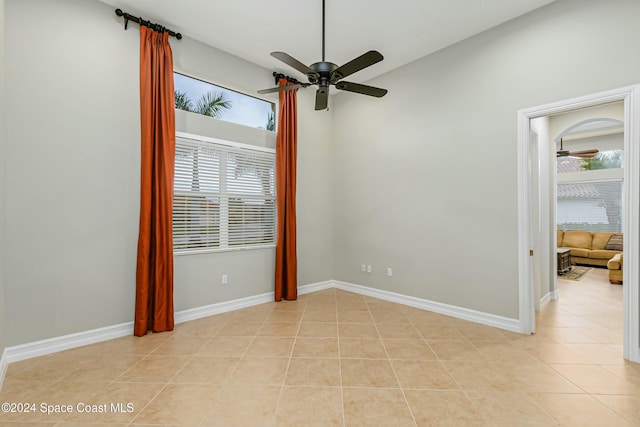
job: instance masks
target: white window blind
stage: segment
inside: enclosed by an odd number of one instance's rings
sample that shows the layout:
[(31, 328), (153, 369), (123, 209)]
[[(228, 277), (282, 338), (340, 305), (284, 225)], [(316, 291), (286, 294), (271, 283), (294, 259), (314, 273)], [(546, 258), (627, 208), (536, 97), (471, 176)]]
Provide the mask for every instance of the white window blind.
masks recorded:
[(176, 136), (176, 149), (173, 212), (173, 233), (174, 253), (186, 253), (241, 248), (272, 246), (275, 241), (276, 216), (275, 207), (275, 150), (230, 143), (225, 141)]
[(622, 180), (612, 180), (610, 181), (597, 181), (591, 182), (587, 181), (571, 183), (560, 183), (557, 187), (557, 221), (558, 229), (565, 230), (576, 230), (622, 232), (622, 200), (623, 184)]

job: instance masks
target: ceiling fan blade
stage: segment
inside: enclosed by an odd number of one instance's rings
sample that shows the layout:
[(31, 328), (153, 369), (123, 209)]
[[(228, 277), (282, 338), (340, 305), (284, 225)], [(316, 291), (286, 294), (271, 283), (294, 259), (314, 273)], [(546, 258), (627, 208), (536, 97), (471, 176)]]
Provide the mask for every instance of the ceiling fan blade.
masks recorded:
[(341, 79), (372, 65), (383, 60), (383, 55), (376, 51), (371, 50), (334, 70), (331, 76), (332, 82), (336, 82)]
[(385, 89), (375, 87), (351, 82), (342, 81), (335, 84), (336, 88), (342, 90), (377, 97), (382, 97), (387, 94), (388, 91)]
[(281, 61), (295, 69), (306, 75), (318, 75), (315, 71), (291, 56), (283, 52), (271, 52), (271, 56)]
[(295, 89), (300, 88), (305, 86), (301, 84), (293, 84), (295, 85), (290, 85), (282, 86), (271, 88), (259, 90), (258, 89), (257, 93), (262, 94), (272, 93), (277, 92)]
[(588, 158), (592, 158), (596, 156), (599, 152), (599, 150), (597, 149), (588, 149), (590, 150), (573, 151), (569, 153), (569, 156), (573, 157)]
[(324, 88), (322, 87), (317, 90), (316, 95), (315, 106), (315, 110), (322, 110), (327, 109), (328, 105), (328, 98), (329, 92), (328, 88)]

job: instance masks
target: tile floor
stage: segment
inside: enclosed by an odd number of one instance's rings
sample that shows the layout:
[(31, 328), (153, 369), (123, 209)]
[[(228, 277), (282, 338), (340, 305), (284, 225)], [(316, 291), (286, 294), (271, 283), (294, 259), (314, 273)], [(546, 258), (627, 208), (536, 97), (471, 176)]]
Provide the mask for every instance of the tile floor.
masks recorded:
[[(334, 289), (301, 296), (297, 302), (271, 303), (177, 325), (175, 331), (138, 338), (127, 337), (11, 364), (0, 397), (0, 402), (36, 403), (35, 413), (0, 413), (0, 426), (48, 425), (82, 426), (94, 423), (103, 425), (284, 426), (633, 426), (640, 426), (640, 366), (622, 361), (622, 287), (608, 284), (606, 270), (594, 269), (580, 282), (560, 281), (560, 301), (549, 303), (538, 316), (538, 334), (525, 336)], [(50, 415), (40, 411), (50, 407)]]

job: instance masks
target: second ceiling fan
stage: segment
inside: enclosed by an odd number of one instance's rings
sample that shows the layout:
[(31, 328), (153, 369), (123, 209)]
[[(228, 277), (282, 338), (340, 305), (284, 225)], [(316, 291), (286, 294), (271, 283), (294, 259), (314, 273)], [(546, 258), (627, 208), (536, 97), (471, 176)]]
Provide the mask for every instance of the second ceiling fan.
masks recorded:
[(563, 140), (561, 137), (560, 142), (560, 148), (557, 152), (557, 158), (564, 157), (592, 158), (594, 157), (599, 153), (599, 149), (592, 149), (576, 151), (571, 151), (563, 149)]
[(328, 107), (329, 85), (334, 85), (337, 89), (375, 97), (382, 97), (387, 93), (386, 89), (341, 80), (346, 77), (383, 60), (383, 55), (374, 50), (369, 51), (341, 66), (325, 61), (325, 0), (322, 0), (322, 60), (308, 66), (284, 52), (270, 52), (272, 56), (307, 76), (308, 82), (260, 90), (257, 92), (263, 94), (295, 89), (312, 85), (317, 85), (315, 104), (315, 110), (322, 110)]

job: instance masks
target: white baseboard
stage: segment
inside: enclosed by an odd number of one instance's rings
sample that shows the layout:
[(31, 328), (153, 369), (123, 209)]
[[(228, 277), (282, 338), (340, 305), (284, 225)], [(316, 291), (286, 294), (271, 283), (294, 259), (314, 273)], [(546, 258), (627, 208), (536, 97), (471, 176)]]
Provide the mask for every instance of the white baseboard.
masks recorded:
[[(100, 342), (133, 334), (133, 321), (120, 324), (71, 334), (9, 347), (5, 349), (0, 360), (0, 379), (2, 379), (8, 363), (19, 361)], [(175, 312), (175, 323), (177, 324), (210, 316), (274, 301), (274, 293), (272, 292), (257, 295), (225, 302), (217, 303), (191, 309)], [(300, 286), (297, 291), (300, 295), (333, 287), (333, 282), (328, 281)]]
[[(327, 289), (335, 288), (438, 313), (519, 333), (520, 328), (518, 320), (503, 317), (468, 309), (368, 287), (337, 281), (325, 281), (312, 284), (303, 285), (298, 288), (298, 294), (302, 295)], [(133, 335), (133, 321), (120, 324), (99, 328), (5, 348), (0, 359), (0, 389), (9, 363), (45, 355), (121, 337)], [(262, 294), (181, 311), (175, 313), (175, 323), (177, 324), (273, 301), (274, 297), (273, 292)]]
[(1, 390), (4, 379), (8, 365), (7, 357), (7, 353), (6, 349), (3, 349), (2, 355), (0, 357), (0, 392)]
[(553, 301), (557, 301), (559, 299), (559, 295), (558, 290), (555, 290), (550, 292), (550, 299)]
[(380, 299), (405, 305), (461, 319), (498, 328), (519, 333), (520, 331), (520, 323), (518, 319), (513, 319), (486, 313), (451, 305), (382, 290), (344, 282), (335, 281), (334, 283), (336, 288)]
[(542, 297), (541, 298), (539, 304), (540, 309), (541, 309), (548, 304), (551, 300), (551, 292), (549, 292)]

